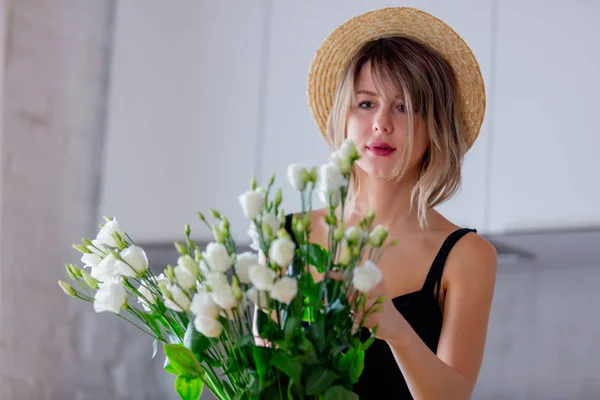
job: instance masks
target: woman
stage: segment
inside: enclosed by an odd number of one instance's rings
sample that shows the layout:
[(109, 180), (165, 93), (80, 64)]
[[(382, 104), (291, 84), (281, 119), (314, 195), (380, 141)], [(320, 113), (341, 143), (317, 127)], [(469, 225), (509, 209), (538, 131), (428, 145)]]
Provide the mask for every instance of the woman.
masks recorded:
[[(354, 389), (362, 398), (468, 399), (472, 394), (481, 366), (496, 275), (497, 257), (494, 247), (473, 229), (462, 229), (432, 208), (451, 197), (460, 186), (462, 160), (479, 132), (485, 109), (485, 90), (477, 61), (464, 41), (445, 23), (422, 11), (406, 8), (389, 8), (367, 13), (352, 19), (333, 32), (318, 50), (309, 74), (309, 104), (320, 129), (334, 151), (346, 137), (354, 141), (361, 156), (353, 173), (352, 192), (344, 214), (347, 225), (353, 225), (371, 208), (377, 215), (375, 223), (387, 226), (390, 237), (398, 239), (398, 245), (388, 250), (378, 264), (383, 274), (383, 281), (368, 295), (371, 300), (383, 295), (387, 299), (381, 310), (367, 320), (367, 327), (378, 326), (378, 339), (366, 354), (364, 373)], [(327, 210), (312, 211), (311, 242), (327, 245), (327, 230), (323, 218)]]

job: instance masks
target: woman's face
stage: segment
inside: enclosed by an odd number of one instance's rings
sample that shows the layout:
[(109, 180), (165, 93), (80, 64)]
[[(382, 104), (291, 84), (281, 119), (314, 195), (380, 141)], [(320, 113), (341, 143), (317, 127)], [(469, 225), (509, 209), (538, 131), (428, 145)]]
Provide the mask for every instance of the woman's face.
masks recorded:
[[(353, 140), (361, 157), (357, 162), (358, 166), (369, 175), (380, 177), (389, 177), (396, 164), (400, 162), (401, 153), (408, 134), (408, 118), (402, 93), (397, 92), (392, 83), (386, 86), (390, 88), (390, 93), (378, 93), (373, 80), (370, 63), (366, 63), (361, 69), (357, 83), (355, 95), (356, 99), (350, 107), (347, 126), (347, 137)], [(413, 146), (407, 173), (409, 173), (416, 169), (428, 146), (428, 140), (425, 122), (420, 116), (415, 114), (413, 128)]]

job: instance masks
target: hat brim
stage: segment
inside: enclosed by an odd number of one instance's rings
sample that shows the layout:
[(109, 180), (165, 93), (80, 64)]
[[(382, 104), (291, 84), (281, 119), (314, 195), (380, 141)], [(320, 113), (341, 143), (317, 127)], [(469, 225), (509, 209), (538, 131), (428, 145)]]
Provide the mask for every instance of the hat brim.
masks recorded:
[(417, 9), (404, 7), (391, 7), (368, 12), (355, 17), (341, 25), (326, 38), (317, 51), (311, 65), (308, 76), (308, 101), (311, 112), (321, 133), (325, 136), (327, 123), (333, 102), (336, 88), (345, 68), (357, 51), (370, 41), (381, 38), (398, 36), (407, 37), (435, 49), (449, 62), (456, 75), (462, 104), (462, 119), (465, 126), (466, 141), (469, 149), (478, 137), (484, 117), (486, 105), (485, 86), (478, 62), (469, 46), (450, 26), (432, 15)]

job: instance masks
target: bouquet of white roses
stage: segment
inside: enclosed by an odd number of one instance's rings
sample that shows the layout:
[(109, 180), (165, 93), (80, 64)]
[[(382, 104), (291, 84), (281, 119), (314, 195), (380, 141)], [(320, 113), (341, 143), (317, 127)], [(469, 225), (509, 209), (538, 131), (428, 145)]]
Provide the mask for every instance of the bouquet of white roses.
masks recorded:
[[(351, 389), (362, 373), (365, 351), (375, 339), (374, 329), (367, 338), (360, 334), (363, 323), (371, 312), (376, 312), (381, 299), (373, 304), (367, 304), (365, 294), (381, 280), (381, 273), (375, 264), (386, 246), (387, 232), (383, 226), (372, 227), (373, 213), (351, 228), (344, 225), (343, 216), (352, 165), (359, 157), (353, 143), (347, 140), (318, 171), (294, 164), (288, 168), (288, 179), (302, 197), (302, 211), (289, 217), (281, 209), (282, 197), (281, 190), (272, 196), (273, 177), (266, 188), (258, 187), (254, 178), (249, 190), (238, 197), (244, 213), (250, 221), (251, 248), (257, 252), (238, 252), (226, 217), (212, 209), (213, 224), (200, 212), (199, 217), (211, 231), (215, 239), (202, 250), (190, 237), (190, 226), (185, 226), (186, 242), (174, 244), (179, 254), (176, 266), (168, 265), (159, 276), (152, 275), (144, 248), (136, 245), (115, 218), (107, 218), (94, 240), (83, 239), (83, 243), (72, 246), (82, 253), (83, 268), (70, 263), (66, 266), (67, 274), (77, 287), (63, 281), (58, 282), (67, 295), (92, 303), (96, 312), (112, 312), (154, 338), (154, 357), (160, 344), (164, 346), (166, 371), (175, 375), (175, 389), (182, 399), (199, 399), (205, 384), (218, 399), (353, 399), (358, 397)], [(315, 191), (329, 209), (325, 219), (329, 229), (327, 248), (310, 242), (312, 198)], [(348, 279), (331, 279), (327, 274), (333, 270)], [(311, 266), (324, 277), (316, 282), (310, 271)]]

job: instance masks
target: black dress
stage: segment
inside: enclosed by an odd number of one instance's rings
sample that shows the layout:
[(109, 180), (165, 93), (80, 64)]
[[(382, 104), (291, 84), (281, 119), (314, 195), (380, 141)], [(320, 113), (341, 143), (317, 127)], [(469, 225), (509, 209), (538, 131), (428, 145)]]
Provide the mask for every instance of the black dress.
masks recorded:
[[(438, 299), (443, 271), (446, 260), (452, 248), (465, 234), (477, 231), (474, 229), (462, 228), (455, 231), (448, 236), (438, 252), (431, 266), (423, 286), (420, 290), (396, 297), (392, 301), (394, 305), (432, 352), (436, 353), (442, 326), (442, 314), (439, 306)], [(413, 399), (407, 385), (388, 344), (382, 340), (376, 339), (366, 353), (363, 373), (352, 390), (359, 395), (360, 399)], [(286, 228), (291, 235), (291, 214), (286, 217)], [(365, 328), (363, 332), (365, 339), (371, 334)]]

